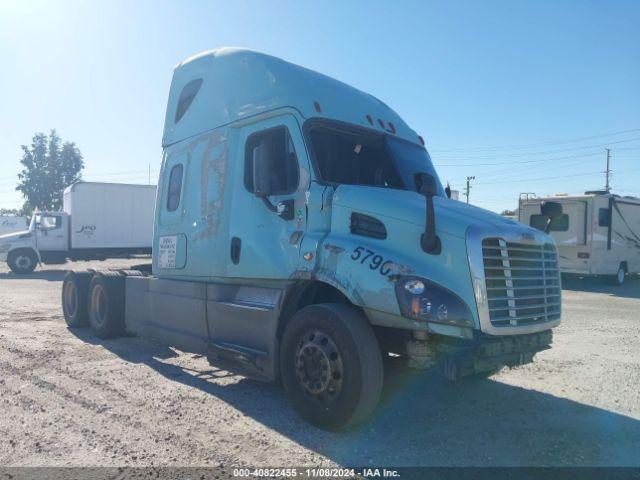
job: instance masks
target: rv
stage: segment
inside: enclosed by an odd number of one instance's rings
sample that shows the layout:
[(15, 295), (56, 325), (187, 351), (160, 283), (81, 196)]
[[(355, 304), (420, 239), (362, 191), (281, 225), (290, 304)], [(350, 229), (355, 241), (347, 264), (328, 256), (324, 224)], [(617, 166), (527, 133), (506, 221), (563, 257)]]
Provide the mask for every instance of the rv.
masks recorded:
[[(618, 285), (623, 284), (628, 274), (636, 274), (640, 272), (640, 199), (633, 197), (623, 197), (602, 191), (590, 191), (580, 196), (557, 195), (544, 198), (531, 198), (521, 201), (520, 221), (540, 230), (547, 229), (557, 243), (561, 273), (584, 276), (605, 276)], [(541, 204), (550, 201), (556, 202), (562, 205), (563, 214), (547, 223), (547, 218), (541, 214)]]
[(33, 272), (38, 263), (51, 264), (61, 264), (69, 260), (103, 260), (110, 257), (150, 253), (153, 234), (153, 217), (156, 187), (147, 185), (134, 185), (110, 183), (78, 182), (66, 188), (63, 195), (63, 211), (53, 212), (34, 211), (29, 228), (19, 232), (0, 236), (0, 261), (6, 261), (11, 271), (20, 274)]
[(492, 374), (499, 368), (532, 362), (535, 354), (550, 347), (553, 328), (561, 322), (561, 288), (554, 242), (547, 234), (479, 208), (447, 198), (421, 137), (382, 101), (334, 79), (265, 54), (240, 49), (221, 49), (195, 56), (176, 66), (169, 94), (163, 140), (163, 156), (157, 193), (151, 269), (69, 272), (61, 289), (63, 312), (68, 325), (75, 328), (88, 323), (99, 338), (116, 337), (126, 332), (153, 337), (179, 349), (206, 355), (212, 364), (267, 382), (280, 379), (291, 402), (303, 418), (323, 428), (336, 429), (365, 420), (381, 397), (384, 357), (395, 354), (417, 369), (439, 369), (449, 379)]

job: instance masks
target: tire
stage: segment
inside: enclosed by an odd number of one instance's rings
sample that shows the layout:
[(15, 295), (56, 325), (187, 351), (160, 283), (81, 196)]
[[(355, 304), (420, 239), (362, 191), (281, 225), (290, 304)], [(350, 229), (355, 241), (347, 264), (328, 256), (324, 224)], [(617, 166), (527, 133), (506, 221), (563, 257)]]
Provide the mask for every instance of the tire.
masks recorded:
[(89, 323), (96, 336), (103, 339), (114, 338), (123, 334), (124, 328), (125, 286), (125, 276), (117, 272), (96, 272), (91, 280), (89, 287), (88, 304), (88, 311)]
[(624, 265), (625, 264), (620, 264), (619, 268), (616, 274), (612, 276), (610, 282), (617, 286), (620, 286), (624, 284), (626, 277), (626, 269)]
[(9, 254), (7, 261), (9, 267), (15, 274), (27, 274), (33, 272), (33, 271), (37, 265), (38, 261), (37, 255), (31, 250), (24, 249), (22, 250), (18, 250)]
[(75, 272), (69, 271), (64, 279), (61, 296), (63, 312), (66, 323), (71, 328), (79, 328), (87, 325), (88, 321), (88, 296), (89, 286), (92, 275), (90, 272)]
[(297, 312), (286, 327), (281, 341), (280, 364), (282, 382), (291, 404), (303, 419), (322, 429), (337, 430), (362, 422), (373, 412), (379, 400), (383, 383), (383, 366), (381, 352), (376, 338), (364, 315), (353, 308), (343, 304), (326, 303), (308, 306)]

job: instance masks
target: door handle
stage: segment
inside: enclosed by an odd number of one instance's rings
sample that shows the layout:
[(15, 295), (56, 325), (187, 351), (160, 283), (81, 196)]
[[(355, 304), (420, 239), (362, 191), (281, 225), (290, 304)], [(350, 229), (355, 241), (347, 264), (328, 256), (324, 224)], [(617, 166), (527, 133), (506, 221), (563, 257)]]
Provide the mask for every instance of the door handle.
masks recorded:
[(231, 259), (233, 263), (233, 264), (237, 265), (238, 264), (240, 260), (241, 248), (241, 239), (237, 237), (233, 237), (231, 240), (230, 253)]

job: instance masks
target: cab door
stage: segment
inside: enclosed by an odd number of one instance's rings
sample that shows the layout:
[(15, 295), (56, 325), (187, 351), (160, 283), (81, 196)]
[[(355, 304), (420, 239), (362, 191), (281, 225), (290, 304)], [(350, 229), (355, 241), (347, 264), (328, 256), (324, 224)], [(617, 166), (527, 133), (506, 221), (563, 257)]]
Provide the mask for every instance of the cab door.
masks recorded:
[[(288, 279), (296, 269), (300, 254), (300, 244), (306, 228), (305, 194), (309, 186), (309, 162), (299, 123), (293, 115), (287, 114), (241, 128), (236, 154), (240, 174), (235, 176), (233, 204), (229, 239), (227, 272), (229, 277), (252, 279)], [(260, 147), (268, 148), (272, 159), (271, 189), (274, 193), (265, 200), (255, 195), (253, 185), (253, 160), (254, 150)]]
[(57, 252), (66, 251), (68, 248), (67, 216), (62, 213), (43, 213), (36, 216), (36, 245), (39, 251), (44, 252)]

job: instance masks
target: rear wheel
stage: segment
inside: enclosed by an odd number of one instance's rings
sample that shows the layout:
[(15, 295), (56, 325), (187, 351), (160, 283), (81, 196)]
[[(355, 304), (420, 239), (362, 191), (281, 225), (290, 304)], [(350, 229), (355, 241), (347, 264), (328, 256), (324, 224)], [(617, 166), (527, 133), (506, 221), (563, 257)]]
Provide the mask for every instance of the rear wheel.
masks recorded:
[(125, 276), (117, 272), (101, 272), (95, 274), (90, 282), (89, 291), (89, 322), (92, 329), (98, 338), (113, 338), (121, 335), (124, 331), (124, 317), (125, 297), (124, 293), (125, 283)]
[(24, 274), (31, 273), (37, 265), (38, 259), (35, 253), (31, 250), (18, 250), (9, 254), (7, 261), (8, 265), (13, 272), (17, 274)]
[(617, 272), (611, 279), (612, 283), (615, 285), (620, 286), (624, 284), (626, 277), (626, 269), (624, 265), (625, 264), (620, 264), (619, 268)]
[(383, 383), (383, 367), (380, 349), (374, 334), (365, 317), (355, 309), (342, 304), (319, 304), (306, 307), (296, 313), (285, 329), (281, 344), (280, 364), (283, 384), (292, 405), (305, 420), (321, 428), (332, 430), (343, 428), (363, 421), (370, 415), (378, 403)]
[(69, 327), (74, 328), (85, 326), (87, 324), (88, 312), (87, 310), (88, 292), (92, 274), (88, 272), (75, 272), (69, 271), (65, 277), (62, 289), (62, 304), (64, 317), (66, 322)]

